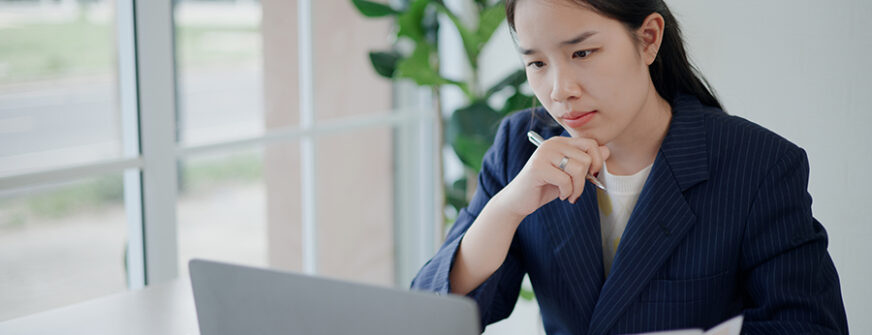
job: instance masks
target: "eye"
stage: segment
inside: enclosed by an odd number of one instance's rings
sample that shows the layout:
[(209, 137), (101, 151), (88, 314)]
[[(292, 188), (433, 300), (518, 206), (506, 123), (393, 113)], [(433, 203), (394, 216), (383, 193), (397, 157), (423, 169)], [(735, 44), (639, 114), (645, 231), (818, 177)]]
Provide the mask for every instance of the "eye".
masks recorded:
[(581, 50), (573, 53), (574, 58), (575, 57), (582, 58), (586, 58), (591, 55), (594, 51), (595, 50)]
[(531, 67), (535, 69), (538, 69), (544, 66), (545, 65), (544, 62), (540, 61), (532, 61), (527, 64), (528, 67)]

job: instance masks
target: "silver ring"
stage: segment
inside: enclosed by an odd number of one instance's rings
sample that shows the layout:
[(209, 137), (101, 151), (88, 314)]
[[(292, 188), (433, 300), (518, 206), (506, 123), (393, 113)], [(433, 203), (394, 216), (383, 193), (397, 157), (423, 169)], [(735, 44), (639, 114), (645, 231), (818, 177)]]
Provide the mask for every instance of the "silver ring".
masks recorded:
[(562, 160), (559, 162), (558, 167), (560, 169), (565, 171), (565, 168), (569, 160), (570, 159), (566, 156), (564, 156)]

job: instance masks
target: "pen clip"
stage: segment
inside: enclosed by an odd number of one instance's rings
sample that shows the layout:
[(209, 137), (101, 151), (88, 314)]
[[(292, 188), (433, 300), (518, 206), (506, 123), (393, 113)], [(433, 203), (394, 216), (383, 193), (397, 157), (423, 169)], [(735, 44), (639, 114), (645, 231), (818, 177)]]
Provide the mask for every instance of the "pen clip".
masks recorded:
[(531, 130), (526, 133), (530, 142), (534, 144), (535, 146), (539, 147), (543, 141), (544, 143), (544, 140), (541, 135), (540, 135), (536, 132), (532, 130)]

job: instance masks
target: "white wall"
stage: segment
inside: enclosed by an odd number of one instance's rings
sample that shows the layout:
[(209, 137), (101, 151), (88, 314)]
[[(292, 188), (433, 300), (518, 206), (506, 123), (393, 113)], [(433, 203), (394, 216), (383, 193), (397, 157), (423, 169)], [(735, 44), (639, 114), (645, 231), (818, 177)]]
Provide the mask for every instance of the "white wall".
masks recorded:
[(830, 237), (829, 250), (839, 272), (851, 333), (872, 334), (872, 319), (866, 317), (872, 296), (868, 283), (872, 280), (872, 264), (867, 257), (872, 254), (872, 207), (868, 202), (872, 179), (863, 173), (872, 165), (872, 143), (862, 129), (872, 125), (872, 63), (867, 60), (872, 51), (872, 33), (866, 24), (872, 16), (872, 2), (864, 0), (818, 1), (801, 0), (797, 1), (723, 1), (667, 0), (683, 28), (692, 58), (714, 87), (729, 113), (747, 118), (776, 132), (804, 148), (808, 154), (811, 168), (809, 190), (814, 200), (813, 214), (826, 228)]
[[(829, 250), (839, 272), (851, 333), (872, 334), (872, 318), (865, 317), (872, 306), (872, 289), (867, 286), (872, 279), (872, 263), (867, 258), (872, 254), (872, 206), (865, 200), (872, 187), (872, 179), (862, 174), (872, 166), (872, 142), (863, 135), (862, 128), (872, 126), (872, 62), (865, 60), (872, 52), (872, 32), (865, 23), (872, 18), (872, 1), (862, 0), (819, 1), (802, 0), (759, 1), (749, 0), (726, 1), (666, 0), (682, 26), (691, 57), (714, 87), (729, 113), (743, 117), (769, 128), (804, 148), (808, 153), (811, 169), (809, 191), (814, 198), (813, 212), (831, 236)], [(482, 78), (489, 82), (518, 67), (520, 62), (507, 32), (503, 28), (486, 50)], [(525, 309), (513, 316), (536, 322), (536, 314)]]

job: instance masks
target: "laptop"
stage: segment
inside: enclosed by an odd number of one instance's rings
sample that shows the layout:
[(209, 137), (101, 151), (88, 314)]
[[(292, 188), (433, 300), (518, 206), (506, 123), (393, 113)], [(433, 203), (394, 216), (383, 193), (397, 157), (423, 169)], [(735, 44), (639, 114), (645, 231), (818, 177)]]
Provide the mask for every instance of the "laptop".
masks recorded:
[(458, 296), (440, 296), (430, 293), (416, 292), (365, 285), (287, 272), (196, 259), (189, 262), (189, 269), (201, 335), (244, 334), (408, 334), (480, 334), (478, 308), (471, 299)]

